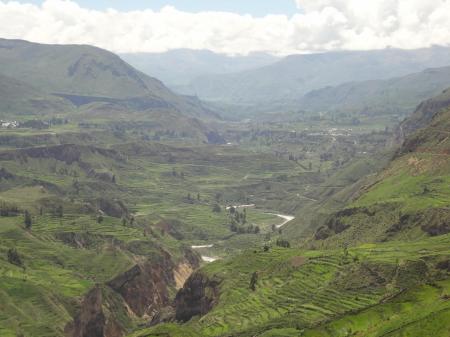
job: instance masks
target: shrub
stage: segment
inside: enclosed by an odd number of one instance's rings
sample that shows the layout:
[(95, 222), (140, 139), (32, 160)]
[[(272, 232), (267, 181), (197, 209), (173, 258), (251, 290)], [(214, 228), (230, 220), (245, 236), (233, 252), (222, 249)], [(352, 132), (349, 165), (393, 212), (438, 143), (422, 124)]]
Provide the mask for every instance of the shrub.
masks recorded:
[(32, 225), (32, 219), (30, 213), (27, 211), (25, 211), (24, 214), (24, 222), (25, 226), (27, 229), (31, 229)]
[(251, 277), (249, 287), (252, 291), (255, 291), (256, 289), (256, 285), (258, 280), (258, 276), (257, 272), (254, 272)]
[(20, 256), (15, 248), (12, 248), (8, 250), (7, 254), (8, 262), (14, 265), (21, 267), (24, 265)]
[(276, 241), (276, 245), (280, 247), (286, 248), (290, 248), (290, 242), (284, 239), (279, 239)]
[(215, 204), (213, 207), (212, 211), (216, 213), (220, 213), (222, 211), (220, 206), (219, 204)]

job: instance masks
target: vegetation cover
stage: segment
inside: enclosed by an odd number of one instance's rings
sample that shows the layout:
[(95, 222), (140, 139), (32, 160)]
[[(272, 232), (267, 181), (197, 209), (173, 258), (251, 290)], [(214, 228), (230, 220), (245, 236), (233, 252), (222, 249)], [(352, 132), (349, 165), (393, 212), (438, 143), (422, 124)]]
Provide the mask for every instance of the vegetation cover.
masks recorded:
[[(328, 109), (302, 108), (273, 110), (228, 114), (236, 107), (201, 102), (198, 98), (178, 95), (156, 80), (131, 67), (114, 54), (89, 46), (51, 46), (12, 40), (0, 40), (0, 62), (10, 65), (0, 70), (0, 336), (110, 337), (129, 336), (448, 336), (450, 332), (450, 248), (449, 205), (450, 102), (448, 90), (433, 98), (447, 80), (447, 67), (399, 78), (352, 84), (326, 82), (339, 87), (321, 89), (315, 94)], [(349, 86), (355, 89), (351, 108), (329, 92), (343, 93)], [(387, 91), (395, 98), (396, 107), (385, 111)], [(418, 98), (425, 99), (406, 120), (401, 120)], [(361, 108), (365, 93), (370, 97), (371, 110)], [(354, 54), (342, 54), (339, 62), (350, 62)], [(432, 49), (433, 55), (446, 55), (446, 49)], [(280, 63), (300, 61), (288, 58)]]

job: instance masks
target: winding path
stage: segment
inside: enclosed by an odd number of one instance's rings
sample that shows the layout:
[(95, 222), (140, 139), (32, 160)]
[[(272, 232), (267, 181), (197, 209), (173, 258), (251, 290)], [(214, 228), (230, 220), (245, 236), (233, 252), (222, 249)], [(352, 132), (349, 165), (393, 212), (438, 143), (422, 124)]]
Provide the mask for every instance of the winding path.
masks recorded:
[[(278, 217), (283, 219), (283, 223), (276, 225), (276, 228), (280, 228), (287, 224), (289, 222), (295, 219), (295, 217), (291, 215), (287, 215), (272, 213), (266, 213), (269, 214), (274, 215)], [(201, 255), (202, 260), (208, 263), (213, 262), (219, 259), (219, 257), (213, 257), (209, 256)], [(190, 247), (193, 249), (201, 249), (210, 248), (214, 247), (214, 244), (210, 244), (206, 245), (194, 245)], [(253, 205), (247, 205), (233, 206), (231, 207), (237, 208), (252, 207), (256, 206), (252, 204)], [(230, 210), (230, 207), (225, 208)]]

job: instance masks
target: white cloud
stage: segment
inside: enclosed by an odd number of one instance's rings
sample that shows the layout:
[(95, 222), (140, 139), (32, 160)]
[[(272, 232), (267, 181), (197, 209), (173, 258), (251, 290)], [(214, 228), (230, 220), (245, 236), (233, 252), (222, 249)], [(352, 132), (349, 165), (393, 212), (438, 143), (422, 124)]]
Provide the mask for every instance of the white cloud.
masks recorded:
[(278, 54), (300, 53), (329, 50), (352, 49), (374, 49), (388, 47), (410, 48), (427, 47), (434, 44), (450, 45), (450, 0), (296, 0), (300, 11), (291, 17), (280, 15), (269, 15), (262, 18), (223, 12), (186, 13), (169, 6), (157, 12), (150, 10), (120, 12), (112, 9), (103, 11), (82, 8), (75, 2), (68, 0), (47, 0), (40, 6), (9, 1), (0, 1), (0, 36), (6, 38), (17, 38), (46, 43), (82, 43), (91, 44), (117, 52), (158, 52), (178, 48), (208, 49), (226, 54), (245, 54), (257, 51), (265, 51)]

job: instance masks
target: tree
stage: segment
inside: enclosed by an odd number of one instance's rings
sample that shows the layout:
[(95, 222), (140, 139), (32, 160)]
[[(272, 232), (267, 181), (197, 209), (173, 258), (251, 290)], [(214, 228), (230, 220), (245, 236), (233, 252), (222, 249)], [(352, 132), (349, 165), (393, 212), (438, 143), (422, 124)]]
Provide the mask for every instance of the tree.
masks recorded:
[(254, 232), (255, 234), (259, 234), (260, 232), (260, 227), (259, 226), (255, 226), (254, 228)]
[(63, 217), (64, 213), (63, 206), (61, 205), (59, 205), (56, 210), (56, 215), (61, 218)]
[(215, 213), (220, 213), (222, 210), (219, 204), (214, 204), (212, 211)]
[(23, 263), (20, 256), (17, 251), (16, 248), (10, 248), (7, 253), (8, 262), (11, 264), (15, 265), (20, 267), (23, 266)]
[(76, 194), (78, 195), (80, 191), (80, 187), (79, 183), (77, 179), (74, 179), (72, 185), (72, 186), (74, 189)]
[(197, 200), (200, 201), (201, 200), (201, 196), (200, 193), (197, 193)]
[(257, 272), (254, 272), (251, 277), (249, 287), (253, 292), (254, 290), (255, 292), (257, 283), (258, 279), (258, 275)]
[(25, 226), (27, 229), (31, 229), (32, 225), (32, 221), (31, 214), (26, 210), (24, 213), (24, 222)]
[(290, 248), (290, 242), (284, 239), (279, 239), (276, 241), (276, 245), (280, 247), (286, 248)]
[(100, 224), (102, 223), (104, 219), (102, 215), (98, 215), (97, 219), (97, 223)]

